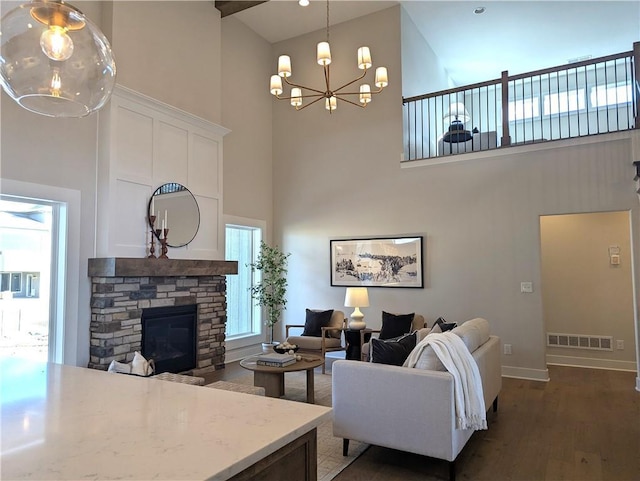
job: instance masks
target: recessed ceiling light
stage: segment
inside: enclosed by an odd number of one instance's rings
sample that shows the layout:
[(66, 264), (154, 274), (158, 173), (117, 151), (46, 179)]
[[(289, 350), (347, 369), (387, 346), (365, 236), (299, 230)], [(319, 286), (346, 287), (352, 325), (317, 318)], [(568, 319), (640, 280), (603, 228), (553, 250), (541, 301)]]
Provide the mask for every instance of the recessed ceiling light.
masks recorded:
[(308, 1), (310, 0), (300, 0), (298, 1), (299, 5), (304, 7), (308, 6), (310, 2)]
[(482, 6), (478, 7), (477, 6), (474, 10), (474, 14), (479, 14), (477, 15), (483, 14), (486, 10), (486, 8)]

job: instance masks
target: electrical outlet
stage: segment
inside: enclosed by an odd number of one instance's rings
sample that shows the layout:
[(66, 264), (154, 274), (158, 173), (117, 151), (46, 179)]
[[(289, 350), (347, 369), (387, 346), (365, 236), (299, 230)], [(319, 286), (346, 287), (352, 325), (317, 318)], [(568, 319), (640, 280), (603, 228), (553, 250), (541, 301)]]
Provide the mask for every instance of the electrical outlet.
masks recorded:
[(504, 344), (503, 348), (504, 350), (504, 354), (507, 355), (511, 355), (512, 353), (512, 345), (510, 344)]
[(624, 350), (624, 340), (616, 340), (616, 349), (619, 350)]
[(521, 293), (532, 293), (533, 291), (533, 286), (532, 282), (521, 282)]

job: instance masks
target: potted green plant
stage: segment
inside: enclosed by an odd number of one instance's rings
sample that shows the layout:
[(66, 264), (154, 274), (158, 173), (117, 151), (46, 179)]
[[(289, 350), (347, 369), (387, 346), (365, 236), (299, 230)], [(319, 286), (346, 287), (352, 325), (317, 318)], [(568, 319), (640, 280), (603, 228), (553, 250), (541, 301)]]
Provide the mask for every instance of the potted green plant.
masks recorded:
[(260, 280), (250, 288), (251, 297), (256, 301), (258, 305), (266, 310), (266, 317), (265, 324), (267, 328), (267, 342), (269, 345), (273, 344), (273, 330), (275, 325), (279, 320), (282, 312), (286, 307), (286, 301), (287, 279), (286, 279), (288, 259), (290, 253), (285, 254), (278, 246), (272, 247), (261, 240), (259, 255), (256, 262), (248, 264), (253, 271), (259, 271), (261, 275)]

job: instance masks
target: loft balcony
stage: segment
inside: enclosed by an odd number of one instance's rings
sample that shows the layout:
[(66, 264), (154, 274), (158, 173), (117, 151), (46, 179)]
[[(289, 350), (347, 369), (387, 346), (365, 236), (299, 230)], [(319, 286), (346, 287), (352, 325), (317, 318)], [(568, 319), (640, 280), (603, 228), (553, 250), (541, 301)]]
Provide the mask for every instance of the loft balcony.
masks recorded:
[(568, 139), (640, 128), (640, 42), (635, 42), (631, 51), (512, 76), (505, 70), (498, 79), (403, 99), (404, 162), (510, 147), (534, 143)]

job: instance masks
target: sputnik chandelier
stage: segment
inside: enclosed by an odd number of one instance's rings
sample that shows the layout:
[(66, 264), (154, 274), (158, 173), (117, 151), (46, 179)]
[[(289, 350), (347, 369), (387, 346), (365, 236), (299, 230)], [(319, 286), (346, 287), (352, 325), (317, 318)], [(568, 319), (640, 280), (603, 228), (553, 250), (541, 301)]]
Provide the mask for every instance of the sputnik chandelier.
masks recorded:
[[(288, 80), (292, 75), (291, 60), (288, 55), (280, 55), (278, 62), (278, 75), (271, 75), (270, 86), (270, 91), (278, 100), (290, 100), (291, 105), (297, 110), (301, 110), (325, 98), (325, 108), (331, 113), (337, 109), (338, 99), (358, 107), (364, 108), (372, 101), (372, 95), (380, 93), (388, 84), (388, 75), (386, 67), (378, 67), (375, 72), (374, 86), (378, 89), (373, 91), (368, 83), (361, 84), (358, 91), (343, 91), (348, 87), (364, 78), (372, 64), (370, 49), (364, 45), (357, 50), (358, 68), (363, 70), (362, 75), (333, 90), (330, 85), (330, 72), (331, 56), (329, 42), (329, 1), (327, 0), (326, 7), (326, 41), (317, 44), (317, 63), (323, 67), (325, 82), (325, 89), (321, 90), (293, 83)], [(283, 85), (282, 80), (291, 87), (290, 96), (283, 96)], [(359, 96), (359, 103), (349, 99), (350, 96)], [(310, 101), (303, 105), (304, 100)]]

